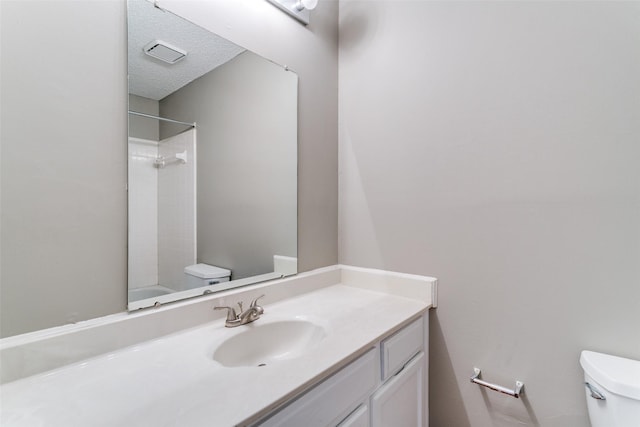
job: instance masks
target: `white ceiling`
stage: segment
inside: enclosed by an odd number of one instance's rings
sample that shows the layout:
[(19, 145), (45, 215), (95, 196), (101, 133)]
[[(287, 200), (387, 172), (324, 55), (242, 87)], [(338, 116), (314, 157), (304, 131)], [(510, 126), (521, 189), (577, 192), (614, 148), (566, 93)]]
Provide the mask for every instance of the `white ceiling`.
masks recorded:
[[(160, 100), (187, 84), (242, 53), (244, 49), (192, 23), (169, 12), (162, 11), (146, 0), (128, 0), (128, 51), (129, 93), (155, 100)], [(147, 55), (143, 52), (143, 47), (153, 40), (161, 40), (188, 52), (185, 58), (174, 64), (168, 64)]]

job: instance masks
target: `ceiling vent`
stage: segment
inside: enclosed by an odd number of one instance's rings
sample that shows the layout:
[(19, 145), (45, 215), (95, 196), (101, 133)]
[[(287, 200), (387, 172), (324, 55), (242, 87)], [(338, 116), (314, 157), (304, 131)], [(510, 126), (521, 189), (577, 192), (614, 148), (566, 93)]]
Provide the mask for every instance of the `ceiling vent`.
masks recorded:
[(143, 49), (146, 54), (162, 61), (170, 64), (174, 64), (184, 58), (187, 54), (187, 52), (160, 40), (154, 40), (146, 45)]

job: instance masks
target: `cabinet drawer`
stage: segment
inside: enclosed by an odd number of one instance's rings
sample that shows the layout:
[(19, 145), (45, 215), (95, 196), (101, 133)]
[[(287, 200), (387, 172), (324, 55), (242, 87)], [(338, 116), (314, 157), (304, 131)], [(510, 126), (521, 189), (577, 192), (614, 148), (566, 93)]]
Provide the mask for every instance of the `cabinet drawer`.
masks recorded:
[(361, 357), (332, 376), (271, 417), (259, 424), (260, 426), (297, 427), (303, 426), (308, 427), (324, 427), (346, 415), (358, 405), (377, 386), (377, 374), (378, 370), (376, 353), (376, 349), (372, 349)]
[(382, 380), (385, 380), (396, 373), (415, 355), (423, 348), (424, 326), (423, 319), (421, 318), (412, 323), (381, 343)]

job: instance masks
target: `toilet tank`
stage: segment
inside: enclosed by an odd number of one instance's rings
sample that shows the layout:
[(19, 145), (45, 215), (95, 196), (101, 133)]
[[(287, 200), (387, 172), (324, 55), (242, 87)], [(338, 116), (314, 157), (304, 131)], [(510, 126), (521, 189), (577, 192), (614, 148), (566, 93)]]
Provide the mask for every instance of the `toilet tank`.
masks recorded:
[(584, 371), (584, 377), (588, 411), (592, 427), (640, 427), (640, 361), (589, 351), (582, 351), (580, 359), (580, 363)]

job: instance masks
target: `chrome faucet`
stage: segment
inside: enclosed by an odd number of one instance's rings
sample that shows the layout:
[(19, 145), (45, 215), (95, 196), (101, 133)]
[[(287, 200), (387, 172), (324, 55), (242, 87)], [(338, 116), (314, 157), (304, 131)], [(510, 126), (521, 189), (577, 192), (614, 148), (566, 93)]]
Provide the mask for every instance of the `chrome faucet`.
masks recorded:
[(239, 301), (238, 305), (240, 309), (240, 314), (237, 314), (234, 308), (227, 306), (215, 306), (214, 310), (227, 309), (227, 317), (225, 322), (225, 326), (231, 328), (250, 323), (260, 318), (264, 311), (263, 307), (258, 306), (257, 301), (266, 295), (261, 295), (253, 300), (250, 304), (250, 306), (247, 310), (243, 311), (243, 303)]

